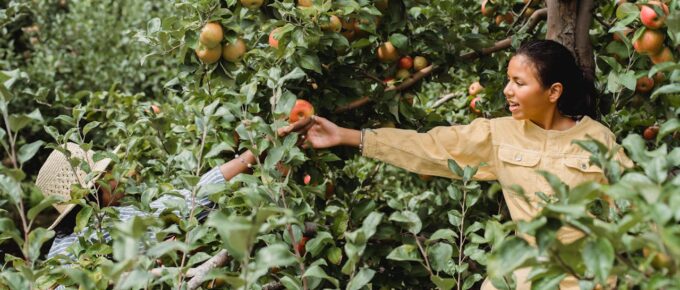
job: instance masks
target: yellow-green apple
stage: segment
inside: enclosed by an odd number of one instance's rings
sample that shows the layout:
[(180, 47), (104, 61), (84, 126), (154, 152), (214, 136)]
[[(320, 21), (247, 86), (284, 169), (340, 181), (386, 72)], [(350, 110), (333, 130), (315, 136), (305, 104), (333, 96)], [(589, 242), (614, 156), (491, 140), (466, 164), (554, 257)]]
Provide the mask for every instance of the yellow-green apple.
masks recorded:
[(654, 80), (646, 76), (645, 76), (638, 78), (636, 82), (636, 92), (641, 93), (647, 93), (651, 91), (653, 89), (654, 85)]
[(658, 53), (663, 47), (663, 43), (665, 38), (664, 34), (656, 30), (646, 29), (640, 37), (635, 41), (633, 45), (636, 52), (643, 54), (648, 54), (653, 55)]
[(477, 81), (476, 81), (469, 86), (468, 91), (469, 95), (474, 96), (475, 96), (480, 93), (484, 90), (484, 87)]
[(199, 42), (199, 46), (195, 49), (195, 52), (200, 61), (205, 64), (212, 64), (218, 61), (222, 55), (222, 50), (221, 46), (217, 46), (212, 48), (207, 47)]
[(401, 80), (402, 80), (406, 79), (410, 77), (410, 73), (408, 69), (399, 69), (396, 73), (395, 75), (396, 79)]
[[(646, 5), (642, 4), (640, 11), (640, 19), (642, 24), (647, 27), (651, 29), (658, 29), (662, 27), (669, 12), (669, 8), (666, 4), (655, 1), (649, 1)], [(657, 9), (662, 11), (662, 14), (657, 13)]]
[(407, 69), (407, 70), (413, 67), (413, 58), (409, 56), (403, 56), (399, 61), (399, 68), (403, 69)]
[(383, 80), (384, 85), (388, 88), (391, 88), (395, 86), (395, 79), (391, 77), (390, 77)]
[(305, 100), (297, 99), (292, 109), (289, 116), (289, 123), (294, 123), (306, 117), (310, 117), (310, 116), (314, 115), (314, 108), (312, 104)]
[(243, 55), (246, 51), (246, 46), (245, 42), (239, 37), (233, 44), (229, 43), (225, 44), (222, 53), (222, 57), (226, 60), (230, 62), (237, 62)]
[(323, 30), (335, 32), (340, 32), (342, 29), (342, 22), (339, 17), (335, 15), (331, 15), (328, 19), (328, 22), (325, 23), (320, 26)]
[(199, 37), (199, 42), (208, 48), (213, 48), (219, 46), (222, 40), (224, 35), (223, 30), (220, 24), (216, 22), (210, 22), (205, 25), (201, 30)]
[(377, 48), (377, 56), (380, 61), (384, 63), (392, 63), (398, 60), (399, 58), (399, 54), (397, 50), (393, 45), (391, 42), (388, 41), (383, 43)]
[(414, 59), (413, 63), (413, 67), (415, 71), (419, 71), (428, 66), (428, 61), (425, 57), (421, 56), (416, 56)]

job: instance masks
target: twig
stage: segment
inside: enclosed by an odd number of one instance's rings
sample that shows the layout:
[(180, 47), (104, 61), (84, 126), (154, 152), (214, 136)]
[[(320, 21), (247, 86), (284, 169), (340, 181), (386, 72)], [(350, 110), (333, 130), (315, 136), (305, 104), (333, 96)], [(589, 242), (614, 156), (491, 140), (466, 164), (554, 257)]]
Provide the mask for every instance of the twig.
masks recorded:
[[(471, 52), (461, 55), (461, 59), (470, 60), (496, 52), (507, 48), (511, 46), (512, 42), (512, 36), (509, 37), (504, 39), (496, 42), (492, 47), (485, 48), (478, 52), (476, 51)], [(537, 10), (530, 16), (529, 20), (522, 28), (522, 30), (529, 30), (534, 28), (539, 22), (547, 17), (547, 8), (542, 8)]]
[(262, 290), (280, 290), (284, 289), (284, 286), (279, 282), (271, 282), (262, 286)]
[(426, 264), (426, 268), (431, 277), (432, 276), (434, 275), (431, 269), (430, 262), (429, 264), (429, 259), (426, 252), (422, 246), (420, 242), (419, 237), (415, 234), (413, 234), (413, 236), (418, 247), (420, 252), (424, 259)]
[(199, 287), (203, 281), (206, 274), (212, 269), (222, 266), (227, 263), (231, 259), (227, 251), (223, 249), (214, 256), (199, 266), (195, 268), (189, 269), (186, 273), (186, 277), (194, 277), (188, 281), (187, 288), (191, 290), (195, 289)]
[[(414, 74), (409, 78), (397, 86), (385, 88), (385, 92), (394, 91), (401, 91), (406, 89), (412, 86), (424, 77), (430, 75), (433, 71), (436, 65), (431, 65), (424, 68)], [(371, 101), (370, 96), (364, 96), (345, 105), (336, 108), (335, 113), (339, 113), (344, 112), (361, 107)]]
[(432, 105), (432, 108), (435, 108), (452, 99), (455, 97), (458, 97), (462, 95), (461, 93), (450, 93), (443, 96)]

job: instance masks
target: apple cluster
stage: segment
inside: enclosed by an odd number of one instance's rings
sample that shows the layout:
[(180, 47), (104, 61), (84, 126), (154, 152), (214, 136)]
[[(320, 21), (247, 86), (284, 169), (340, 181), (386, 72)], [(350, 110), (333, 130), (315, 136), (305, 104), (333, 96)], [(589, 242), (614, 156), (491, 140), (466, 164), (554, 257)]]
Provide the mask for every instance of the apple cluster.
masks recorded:
[[(222, 58), (229, 62), (238, 62), (245, 53), (247, 49), (245, 41), (239, 37), (234, 43), (226, 43), (222, 46), (222, 42), (224, 38), (224, 32), (222, 26), (216, 22), (209, 22), (203, 26), (200, 32), (199, 39), (199, 43), (195, 51), (198, 58), (203, 64), (214, 64)], [(243, 0), (240, 2), (244, 2), (247, 0)], [(259, 0), (260, 4), (263, 2)]]

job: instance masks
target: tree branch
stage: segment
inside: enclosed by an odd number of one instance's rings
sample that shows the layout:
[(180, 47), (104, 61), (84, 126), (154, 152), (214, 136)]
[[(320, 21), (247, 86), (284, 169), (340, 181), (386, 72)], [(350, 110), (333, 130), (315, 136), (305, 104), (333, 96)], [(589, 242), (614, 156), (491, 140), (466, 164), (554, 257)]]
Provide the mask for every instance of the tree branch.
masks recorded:
[[(512, 35), (502, 40), (498, 41), (491, 47), (485, 48), (478, 52), (476, 51), (471, 52), (461, 55), (461, 58), (465, 60), (470, 60), (491, 54), (492, 53), (505, 49), (511, 46), (512, 42)], [(529, 21), (520, 29), (525, 30), (532, 30), (542, 20), (546, 19), (547, 15), (547, 8), (542, 8), (537, 10), (530, 16)]]
[[(412, 86), (426, 76), (430, 75), (433, 71), (436, 66), (431, 64), (430, 66), (426, 67), (415, 73), (410, 77), (397, 86), (385, 88), (385, 92), (394, 91), (401, 91), (406, 89)], [(358, 108), (366, 104), (371, 101), (370, 96), (364, 96), (345, 105), (337, 107), (334, 112), (337, 113), (345, 112), (354, 109)]]
[(432, 108), (435, 108), (443, 104), (451, 99), (455, 97), (458, 97), (462, 95), (461, 93), (450, 93), (443, 96), (432, 105)]
[(199, 287), (203, 281), (206, 274), (211, 270), (215, 268), (220, 267), (227, 263), (230, 259), (230, 257), (225, 249), (223, 249), (211, 258), (199, 266), (194, 268), (189, 269), (186, 273), (186, 277), (193, 277), (188, 283), (187, 288), (192, 290)]

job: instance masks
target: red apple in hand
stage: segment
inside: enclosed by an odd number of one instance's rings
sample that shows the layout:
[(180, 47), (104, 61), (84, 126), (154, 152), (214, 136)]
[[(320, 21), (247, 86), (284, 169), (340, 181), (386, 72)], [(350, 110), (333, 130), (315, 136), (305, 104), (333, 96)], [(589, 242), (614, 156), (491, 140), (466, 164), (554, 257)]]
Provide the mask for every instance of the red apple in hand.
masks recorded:
[[(643, 25), (651, 29), (658, 29), (662, 27), (669, 12), (669, 8), (666, 4), (655, 1), (651, 1), (646, 5), (642, 5), (640, 12), (640, 19)], [(662, 14), (657, 13), (655, 9), (661, 8)]]
[(297, 99), (293, 108), (290, 113), (289, 119), (289, 123), (294, 123), (306, 117), (310, 117), (315, 114), (314, 113), (314, 108), (312, 104), (305, 100), (301, 100), (299, 99), (298, 101)]

